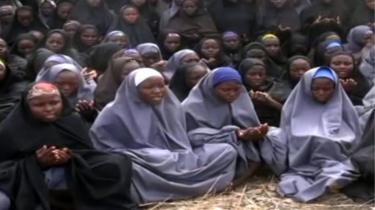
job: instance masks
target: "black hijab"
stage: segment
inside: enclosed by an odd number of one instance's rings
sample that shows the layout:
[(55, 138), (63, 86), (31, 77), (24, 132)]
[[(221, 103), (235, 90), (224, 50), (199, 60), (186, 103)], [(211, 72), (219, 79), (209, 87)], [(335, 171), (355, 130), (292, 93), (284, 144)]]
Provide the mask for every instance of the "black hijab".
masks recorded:
[(103, 73), (107, 70), (108, 64), (113, 54), (114, 54), (120, 50), (121, 50), (121, 48), (118, 44), (112, 43), (103, 43), (93, 47), (90, 51), (87, 58), (86, 63), (89, 68), (97, 70), (99, 73)]

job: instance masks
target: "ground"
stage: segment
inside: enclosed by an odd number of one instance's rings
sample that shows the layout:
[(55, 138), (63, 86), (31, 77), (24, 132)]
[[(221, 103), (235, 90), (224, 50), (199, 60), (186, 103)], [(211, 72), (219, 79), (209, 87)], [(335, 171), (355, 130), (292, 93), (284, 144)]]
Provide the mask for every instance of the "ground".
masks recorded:
[(207, 195), (197, 199), (174, 202), (163, 202), (143, 208), (149, 210), (375, 210), (375, 204), (357, 203), (340, 193), (329, 193), (321, 198), (312, 203), (305, 204), (293, 201), (292, 199), (280, 197), (276, 191), (276, 179), (271, 176), (263, 177), (254, 177), (246, 184), (237, 188), (236, 190), (215, 195)]

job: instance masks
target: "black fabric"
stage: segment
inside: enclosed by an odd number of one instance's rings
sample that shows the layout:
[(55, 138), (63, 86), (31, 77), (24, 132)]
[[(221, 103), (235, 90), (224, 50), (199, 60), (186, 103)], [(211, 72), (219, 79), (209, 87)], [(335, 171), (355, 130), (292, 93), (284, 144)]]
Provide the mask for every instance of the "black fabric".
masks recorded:
[(121, 49), (121, 48), (118, 44), (112, 43), (103, 43), (93, 47), (89, 53), (89, 55), (86, 61), (86, 63), (88, 67), (96, 70), (101, 73), (105, 72), (108, 66), (108, 64), (113, 54)]
[(26, 70), (26, 79), (30, 81), (35, 81), (35, 79), (38, 73), (41, 69), (45, 61), (50, 56), (54, 54), (53, 52), (49, 50), (44, 48), (39, 48), (41, 49), (36, 50), (33, 54), (28, 60), (28, 66)]
[(375, 134), (375, 110), (373, 110), (371, 115), (368, 121), (361, 140), (358, 145), (354, 147), (351, 159), (358, 168), (362, 176), (356, 181), (344, 188), (343, 192), (348, 196), (355, 199), (361, 199), (361, 200), (375, 202), (375, 184), (374, 180), (375, 174), (375, 156), (374, 158), (375, 150), (374, 142)]
[[(27, 210), (31, 209), (46, 210), (50, 209), (48, 198), (48, 190), (44, 181), (43, 170), (39, 165), (36, 158), (35, 151), (45, 145), (54, 145), (58, 147), (67, 147), (73, 150), (73, 155), (71, 160), (64, 166), (68, 174), (67, 180), (69, 188), (72, 192), (76, 208), (80, 210), (127, 209), (135, 208), (129, 197), (130, 177), (131, 165), (130, 161), (126, 156), (117, 154), (108, 154), (93, 150), (88, 136), (88, 132), (83, 125), (81, 119), (68, 108), (68, 103), (65, 99), (63, 115), (56, 122), (50, 123), (43, 123), (38, 121), (32, 117), (26, 101), (27, 90), (24, 92), (21, 102), (3, 123), (0, 128), (0, 179), (0, 188), (10, 197), (12, 204), (11, 209), (18, 210)], [(19, 132), (21, 128), (23, 132)]]
[(365, 25), (373, 23), (375, 21), (374, 12), (375, 12), (374, 10), (369, 8), (364, 2), (363, 0), (359, 2), (358, 1), (358, 5), (352, 14), (350, 19), (349, 28), (360, 25)]

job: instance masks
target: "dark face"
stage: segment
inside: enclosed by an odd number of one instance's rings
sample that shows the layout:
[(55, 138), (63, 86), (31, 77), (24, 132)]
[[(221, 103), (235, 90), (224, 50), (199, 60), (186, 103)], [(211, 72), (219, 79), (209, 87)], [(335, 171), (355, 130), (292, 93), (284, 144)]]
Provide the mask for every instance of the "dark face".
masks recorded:
[(186, 72), (185, 78), (185, 82), (186, 84), (189, 88), (193, 88), (199, 81), (200, 79), (208, 73), (208, 71), (204, 66), (200, 65), (196, 65), (194, 66)]
[(4, 66), (0, 65), (0, 84), (2, 80), (3, 81), (5, 79), (6, 75), (6, 68)]
[(315, 78), (317, 79), (313, 79), (311, 87), (312, 95), (314, 100), (320, 103), (326, 103), (332, 98), (335, 91), (335, 85), (333, 81), (327, 78)]
[(259, 89), (265, 82), (267, 77), (266, 74), (266, 70), (264, 66), (260, 65), (256, 65), (250, 68), (246, 73), (245, 77), (245, 81), (246, 85), (250, 87), (255, 90), (259, 90)]
[(67, 20), (69, 17), (73, 8), (73, 4), (72, 4), (68, 2), (64, 2), (59, 5), (57, 9), (57, 13), (58, 17), (59, 17), (64, 20)]
[(224, 38), (223, 39), (223, 45), (224, 45), (226, 49), (233, 50), (235, 50), (239, 49), (240, 45), (240, 41), (239, 37), (226, 37)]
[(220, 50), (220, 46), (218, 42), (214, 39), (207, 39), (202, 43), (201, 50), (202, 55), (206, 58), (215, 58), (219, 56)]
[(375, 0), (365, 0), (366, 5), (370, 8), (370, 9), (375, 10)]
[(0, 7), (0, 22), (7, 23), (11, 23), (13, 19), (14, 13), (14, 8), (13, 10), (12, 6), (8, 5), (5, 5)]
[(127, 8), (123, 11), (122, 16), (123, 20), (128, 23), (133, 24), (137, 22), (139, 18), (140, 15), (138, 10), (136, 8), (130, 7), (128, 8)]
[(181, 63), (184, 64), (189, 64), (198, 63), (200, 59), (198, 55), (195, 53), (190, 53), (186, 55), (182, 58)]
[(304, 73), (310, 69), (311, 69), (311, 65), (306, 60), (302, 59), (295, 59), (290, 65), (289, 74), (290, 78), (294, 81), (299, 81), (301, 77), (302, 77)]
[(110, 38), (109, 37), (108, 42), (114, 43), (121, 47), (122, 48), (128, 48), (129, 44), (129, 41), (127, 36), (115, 36)]
[(55, 8), (54, 8), (52, 4), (47, 1), (42, 4), (40, 10), (41, 8), (41, 12), (42, 14), (47, 16), (52, 15), (53, 12)]
[(198, 9), (198, 7), (195, 1), (193, 0), (185, 0), (182, 5), (182, 11), (188, 16), (193, 16), (196, 12)]
[(256, 49), (252, 49), (250, 50), (246, 53), (246, 57), (249, 58), (254, 58), (262, 60), (264, 63), (266, 60), (266, 52), (262, 51), (264, 50)]
[(146, 53), (142, 55), (142, 59), (145, 66), (148, 67), (157, 62), (161, 60), (161, 58), (159, 54), (157, 53), (152, 52), (150, 53)]
[(55, 83), (56, 85), (65, 97), (68, 97), (76, 95), (78, 91), (80, 83), (80, 79), (78, 75), (76, 73), (69, 71), (62, 71), (57, 77)]
[(181, 44), (181, 37), (177, 34), (168, 34), (165, 39), (164, 41), (164, 45), (166, 49), (170, 52), (174, 52), (178, 50), (180, 48)]
[(277, 8), (282, 8), (285, 4), (287, 1), (288, 0), (270, 0), (271, 4), (272, 4)]
[(97, 44), (99, 40), (99, 36), (96, 30), (89, 28), (87, 29), (86, 29), (81, 33), (80, 38), (83, 44), (87, 46), (93, 46)]
[(268, 38), (263, 41), (263, 45), (264, 44), (268, 54), (273, 58), (279, 56), (280, 52), (280, 43), (279, 39), (275, 38)]
[(62, 51), (65, 45), (65, 40), (62, 34), (58, 33), (53, 33), (47, 38), (46, 43), (46, 48), (52, 51), (53, 52), (58, 53)]
[(330, 67), (336, 72), (339, 77), (339, 78), (344, 79), (349, 78), (354, 68), (354, 62), (352, 57), (348, 55), (337, 55), (332, 58), (330, 63)]
[(36, 43), (33, 41), (29, 39), (23, 39), (22, 41), (21, 39), (17, 45), (17, 48), (18, 52), (22, 54), (22, 55), (26, 57), (32, 54), (36, 46)]
[(72, 38), (77, 32), (79, 28), (79, 25), (77, 24), (64, 24), (63, 29), (67, 34), (68, 36)]
[(87, 0), (88, 5), (92, 7), (97, 7), (101, 6), (101, 4), (102, 0)]
[(236, 81), (227, 81), (225, 82), (224, 82), (215, 87), (214, 91), (216, 96), (221, 100), (224, 101), (222, 102), (230, 103), (234, 102), (240, 95), (242, 87), (241, 83), (240, 83)]
[(63, 109), (63, 103), (60, 95), (42, 95), (33, 98), (28, 101), (29, 107), (32, 114), (34, 118), (43, 122), (53, 122), (57, 120), (62, 113)]
[(28, 10), (21, 10), (19, 11), (18, 11), (17, 15), (17, 19), (20, 24), (21, 25), (25, 27), (27, 27), (31, 25), (31, 24), (34, 20), (32, 12)]
[(2, 39), (0, 37), (0, 58), (4, 58), (6, 55), (8, 51), (8, 47), (6, 42)]
[(125, 64), (122, 69), (121, 74), (121, 81), (125, 80), (130, 73), (134, 70), (140, 68), (141, 66), (135, 59), (131, 58), (129, 58), (129, 61), (125, 63)]
[(141, 100), (142, 100), (146, 103), (152, 105), (157, 105), (161, 103), (167, 92), (167, 90), (165, 86), (165, 82), (163, 78), (159, 77), (150, 77), (141, 83), (138, 89), (139, 96)]

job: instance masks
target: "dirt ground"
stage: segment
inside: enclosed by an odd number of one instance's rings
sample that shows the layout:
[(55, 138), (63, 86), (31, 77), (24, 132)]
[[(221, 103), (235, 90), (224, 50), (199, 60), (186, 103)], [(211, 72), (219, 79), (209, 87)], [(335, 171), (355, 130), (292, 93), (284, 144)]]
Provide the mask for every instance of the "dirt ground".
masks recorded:
[(226, 192), (216, 195), (207, 195), (197, 199), (174, 202), (165, 202), (145, 207), (144, 209), (151, 210), (375, 210), (374, 204), (358, 203), (354, 202), (343, 194), (339, 193), (328, 193), (326, 195), (311, 203), (301, 203), (293, 201), (292, 199), (280, 197), (276, 190), (276, 181), (274, 177), (270, 176), (264, 177), (253, 177), (250, 182), (233, 190), (235, 191)]

